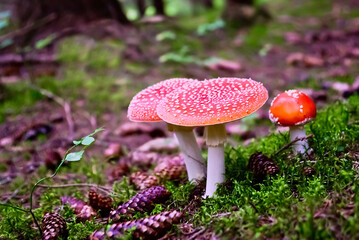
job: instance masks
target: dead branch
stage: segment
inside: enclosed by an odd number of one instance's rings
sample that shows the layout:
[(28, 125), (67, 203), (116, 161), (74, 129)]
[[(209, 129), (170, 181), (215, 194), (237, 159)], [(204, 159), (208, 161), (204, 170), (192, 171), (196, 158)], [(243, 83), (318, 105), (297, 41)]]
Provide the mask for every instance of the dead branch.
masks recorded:
[(68, 125), (69, 133), (68, 138), (71, 142), (73, 140), (74, 136), (74, 124), (71, 113), (71, 106), (69, 102), (65, 100), (51, 92), (45, 89), (40, 88), (32, 84), (30, 84), (30, 87), (35, 90), (39, 92), (41, 94), (53, 100), (60, 105), (61, 105), (64, 110), (65, 116)]
[(5, 35), (0, 37), (0, 42), (2, 42), (7, 39), (12, 39), (21, 35), (24, 35), (31, 31), (32, 31), (45, 25), (53, 21), (57, 18), (56, 14), (53, 13), (37, 21), (27, 25), (24, 27), (16, 30)]
[(276, 152), (275, 155), (276, 155), (285, 150), (289, 148), (290, 146), (299, 141), (302, 141), (313, 137), (313, 134), (310, 134), (306, 136), (301, 138), (297, 138), (289, 143), (285, 145)]
[(203, 226), (201, 227), (200, 228), (197, 232), (193, 233), (193, 235), (189, 238), (188, 239), (188, 240), (195, 239), (196, 239), (197, 236), (203, 233), (206, 229), (207, 228), (204, 228)]
[(78, 184), (70, 184), (52, 185), (47, 185), (41, 184), (37, 185), (38, 187), (45, 188), (60, 188), (77, 187), (86, 187), (95, 188), (107, 194), (117, 195), (110, 189), (106, 188), (106, 187), (94, 184), (80, 183), (76, 183)]

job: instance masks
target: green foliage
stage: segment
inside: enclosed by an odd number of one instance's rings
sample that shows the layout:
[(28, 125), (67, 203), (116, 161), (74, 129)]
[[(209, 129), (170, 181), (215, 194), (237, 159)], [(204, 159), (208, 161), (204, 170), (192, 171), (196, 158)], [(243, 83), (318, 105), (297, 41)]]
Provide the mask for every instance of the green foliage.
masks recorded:
[(10, 11), (4, 11), (0, 12), (0, 30), (7, 27), (9, 24)]
[(103, 227), (101, 224), (97, 223), (94, 221), (87, 221), (83, 223), (77, 223), (75, 219), (71, 222), (67, 223), (67, 226), (69, 230), (69, 240), (85, 239), (89, 238), (87, 237), (92, 234), (95, 230), (100, 229)]
[(171, 194), (171, 196), (170, 198), (173, 206), (177, 207), (184, 206), (187, 202), (188, 204), (188, 200), (190, 192), (194, 189), (195, 185), (191, 184), (193, 183), (188, 182), (185, 184), (177, 186), (173, 183), (173, 182), (170, 181), (166, 182), (165, 186)]
[(0, 214), (1, 218), (0, 225), (0, 239), (35, 239), (38, 235), (38, 230), (28, 227), (33, 224), (33, 220), (31, 216), (27, 213), (18, 210), (13, 208), (0, 206)]
[(170, 40), (174, 40), (176, 38), (176, 34), (172, 31), (164, 31), (156, 35), (156, 40), (159, 41)]
[(56, 34), (51, 34), (49, 35), (45, 38), (40, 40), (35, 43), (35, 48), (37, 49), (41, 49), (49, 45), (53, 41), (56, 36)]
[(197, 30), (197, 34), (201, 36), (203, 36), (210, 32), (220, 29), (224, 28), (225, 26), (225, 22), (223, 20), (219, 19), (211, 23), (201, 24), (203, 25), (198, 26)]
[(160, 55), (159, 61), (163, 63), (170, 62), (183, 64), (196, 63), (200, 63), (200, 60), (196, 57), (192, 55), (189, 54), (189, 48), (185, 46), (184, 46), (177, 52), (169, 52), (161, 56)]
[(127, 177), (123, 177), (122, 181), (118, 182), (115, 182), (113, 186), (113, 191), (117, 194), (114, 196), (115, 205), (117, 206), (125, 202), (134, 196), (137, 192), (132, 185), (129, 184), (129, 180)]
[[(37, 91), (29, 88), (27, 84), (23, 82), (19, 83), (15, 83), (8, 86), (3, 86), (5, 88), (0, 90), (4, 92), (0, 94), (4, 94), (3, 98), (4, 98), (0, 105), (0, 123), (4, 121), (6, 117), (13, 114), (17, 114), (23, 111), (28, 107), (32, 105), (37, 101), (43, 99), (43, 96)], [(0, 95), (0, 100), (2, 100), (1, 97)]]

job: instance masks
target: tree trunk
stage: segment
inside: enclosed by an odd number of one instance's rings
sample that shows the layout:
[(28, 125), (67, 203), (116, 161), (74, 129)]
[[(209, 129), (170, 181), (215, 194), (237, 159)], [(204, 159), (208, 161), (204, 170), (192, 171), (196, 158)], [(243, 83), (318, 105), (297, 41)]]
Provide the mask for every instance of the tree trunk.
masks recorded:
[(164, 1), (162, 0), (153, 0), (153, 3), (156, 10), (156, 14), (161, 15), (165, 15), (164, 7), (165, 9)]
[(136, 3), (139, 13), (141, 19), (145, 14), (145, 11), (146, 7), (145, 0), (136, 0)]
[[(84, 32), (90, 24), (107, 20), (112, 20), (123, 25), (130, 25), (131, 23), (124, 13), (121, 3), (117, 0), (30, 0), (14, 0), (12, 19), (18, 24), (19, 29), (10, 38), (15, 44), (8, 48), (11, 48), (32, 46), (38, 41), (52, 34), (57, 39), (70, 35)], [(8, 51), (8, 49), (2, 49), (2, 53)]]
[[(15, 16), (18, 22), (21, 27), (25, 26), (30, 23), (42, 19), (47, 16), (52, 14), (56, 14), (58, 21), (68, 22), (64, 25), (73, 26), (79, 22), (86, 23), (93, 21), (107, 19), (113, 19), (123, 24), (130, 24), (130, 22), (127, 18), (119, 1), (115, 0), (39, 0), (34, 0), (30, 1), (26, 0), (16, 0), (14, 7)], [(71, 17), (71, 21), (69, 21), (68, 17)]]
[(233, 27), (247, 27), (254, 23), (254, 22), (260, 18), (267, 20), (270, 18), (270, 15), (264, 6), (260, 6), (258, 7), (254, 5), (254, 0), (227, 0), (227, 5), (225, 10), (223, 14), (223, 18), (225, 19), (227, 23)]

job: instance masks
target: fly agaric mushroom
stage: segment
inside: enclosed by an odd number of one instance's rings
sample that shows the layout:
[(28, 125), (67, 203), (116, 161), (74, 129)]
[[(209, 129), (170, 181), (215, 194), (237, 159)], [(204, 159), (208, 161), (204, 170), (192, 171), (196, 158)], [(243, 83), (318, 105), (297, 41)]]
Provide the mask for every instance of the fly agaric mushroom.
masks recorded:
[[(160, 82), (145, 89), (138, 93), (132, 100), (129, 105), (128, 112), (128, 117), (131, 121), (144, 122), (153, 122), (164, 121), (157, 115), (156, 108), (159, 102), (168, 94), (174, 90), (198, 81), (197, 80), (181, 78), (175, 78)], [(181, 127), (168, 124), (168, 130), (173, 132), (178, 141), (180, 148), (184, 155), (184, 159), (186, 166), (189, 181), (196, 179), (199, 180), (205, 176), (205, 167), (204, 160), (201, 154), (201, 151), (197, 143), (193, 132), (193, 128), (189, 127)]]
[(260, 83), (250, 79), (234, 78), (219, 78), (215, 79), (207, 80), (186, 86), (186, 88), (178, 89), (167, 95), (159, 104), (157, 108), (158, 115), (165, 121), (171, 124), (190, 127), (199, 126), (206, 126), (205, 133), (206, 142), (208, 147), (207, 183), (205, 196), (212, 196), (216, 189), (217, 184), (224, 182), (225, 165), (224, 162), (224, 144), (226, 141), (226, 132), (224, 123), (236, 120), (244, 117), (252, 113), (261, 107), (266, 102), (268, 95), (266, 88)]
[[(269, 112), (269, 117), (272, 122), (279, 125), (284, 126), (288, 126), (290, 129), (290, 134), (291, 142), (298, 138), (302, 138), (306, 136), (305, 131), (303, 125), (310, 121), (316, 117), (316, 106), (312, 99), (303, 93), (299, 91), (295, 90), (289, 90), (280, 94), (273, 99)], [(306, 140), (302, 140), (293, 145), (293, 151), (295, 154), (300, 153), (304, 153), (308, 148), (308, 144)]]

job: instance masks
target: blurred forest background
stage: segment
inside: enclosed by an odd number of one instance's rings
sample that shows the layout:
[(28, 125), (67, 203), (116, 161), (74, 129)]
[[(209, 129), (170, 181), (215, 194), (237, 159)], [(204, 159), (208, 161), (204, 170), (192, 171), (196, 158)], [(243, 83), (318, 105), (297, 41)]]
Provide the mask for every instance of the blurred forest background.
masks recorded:
[[(171, 77), (186, 77), (202, 79), (223, 76), (234, 76), (249, 77), (262, 82), (272, 91), (279, 91), (297, 85), (321, 88), (321, 80), (329, 81), (331, 77), (338, 76), (342, 79), (348, 78), (348, 69), (356, 69), (351, 67), (354, 58), (358, 57), (357, 10), (351, 7), (359, 4), (354, 0), (340, 1), (295, 1), (235, 0), (167, 1), (157, 0), (118, 1), (114, 0), (88, 1), (77, 0), (65, 1), (16, 1), (2, 0), (0, 20), (0, 60), (1, 92), (0, 121), (30, 109), (44, 98), (44, 91), (38, 90), (46, 90), (68, 102), (74, 110), (84, 111), (102, 123), (112, 118), (107, 115), (115, 114), (117, 119), (121, 119), (120, 115), (136, 92), (148, 85)], [(342, 80), (351, 83), (354, 79)], [(329, 71), (321, 71), (326, 67)]]

